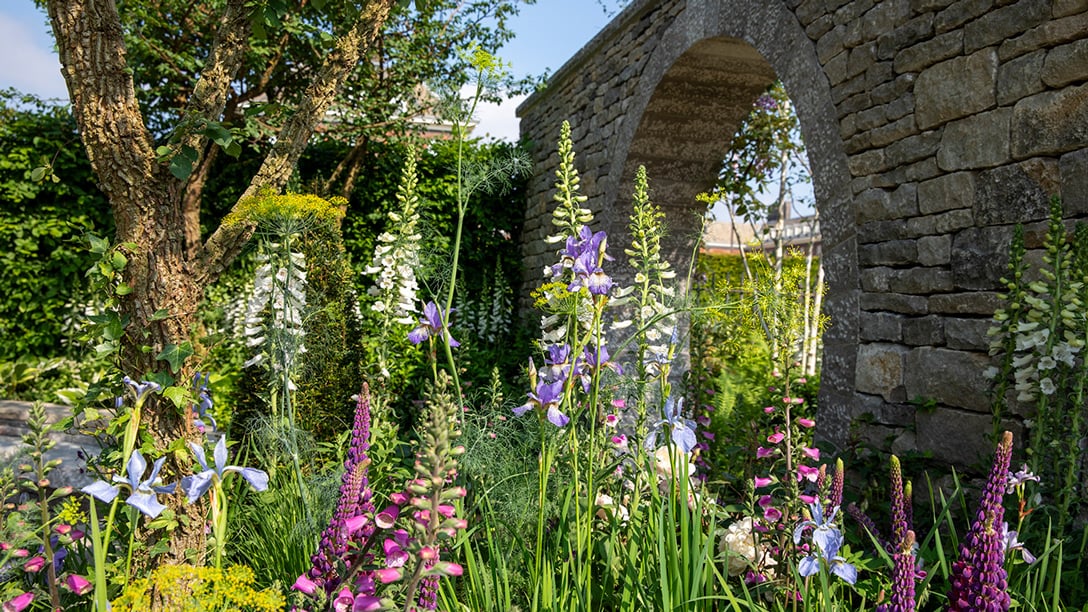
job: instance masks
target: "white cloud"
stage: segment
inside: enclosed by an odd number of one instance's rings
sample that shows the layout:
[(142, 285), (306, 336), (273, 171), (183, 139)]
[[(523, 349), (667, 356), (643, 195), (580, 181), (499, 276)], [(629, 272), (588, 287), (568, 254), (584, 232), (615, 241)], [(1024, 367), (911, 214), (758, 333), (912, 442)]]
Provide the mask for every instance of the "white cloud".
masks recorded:
[(34, 34), (43, 28), (41, 23), (33, 24), (17, 18), (10, 14), (0, 13), (0, 56), (6, 59), (0, 63), (0, 87), (13, 87), (22, 92), (49, 98), (67, 98), (67, 90), (60, 72), (59, 59), (52, 49), (47, 34)]
[(476, 110), (476, 121), (477, 125), (472, 135), (486, 138), (516, 142), (519, 137), (519, 121), (515, 113), (517, 107), (528, 96), (520, 95), (505, 100), (501, 104), (485, 103), (479, 104)]

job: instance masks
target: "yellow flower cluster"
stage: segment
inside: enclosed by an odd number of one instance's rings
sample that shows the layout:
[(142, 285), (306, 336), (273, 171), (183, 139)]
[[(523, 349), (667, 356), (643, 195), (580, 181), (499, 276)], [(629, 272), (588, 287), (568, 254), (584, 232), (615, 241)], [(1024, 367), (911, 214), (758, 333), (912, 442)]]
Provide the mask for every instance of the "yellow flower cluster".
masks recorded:
[(247, 566), (237, 565), (221, 570), (211, 567), (196, 567), (188, 565), (168, 565), (157, 568), (149, 578), (138, 579), (131, 582), (123, 594), (110, 604), (115, 612), (136, 612), (153, 608), (171, 612), (191, 612), (236, 610), (251, 612), (271, 612), (283, 610), (286, 604), (282, 594), (272, 589), (256, 590), (253, 585), (255, 577), (253, 571)]
[(338, 197), (327, 200), (311, 194), (289, 194), (279, 195), (270, 190), (262, 190), (257, 196), (240, 201), (223, 221), (224, 225), (229, 226), (248, 221), (258, 223), (288, 219), (306, 221), (334, 222), (344, 215), (346, 200)]

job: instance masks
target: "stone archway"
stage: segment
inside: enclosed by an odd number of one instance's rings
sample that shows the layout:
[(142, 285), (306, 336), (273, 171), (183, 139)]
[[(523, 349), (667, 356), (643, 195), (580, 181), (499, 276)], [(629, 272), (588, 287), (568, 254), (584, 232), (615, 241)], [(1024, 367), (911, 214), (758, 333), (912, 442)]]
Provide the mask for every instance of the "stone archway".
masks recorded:
[[(655, 202), (664, 208), (676, 242), (667, 246), (674, 263), (689, 256), (697, 207), (692, 196), (710, 187), (733, 131), (762, 87), (778, 76), (795, 103), (812, 167), (830, 292), (825, 307), (834, 324), (826, 336), (820, 411), (822, 436), (839, 445), (845, 442), (852, 425), (864, 440), (932, 452), (937, 459), (966, 465), (989, 451), (990, 421), (981, 364), (986, 361), (984, 332), (993, 309), (1012, 224), (1045, 218), (1047, 196), (1063, 191), (1070, 216), (1088, 215), (1088, 4), (1073, 0), (1024, 0), (994, 8), (994, 3), (945, 0), (636, 0), (519, 108), (523, 137), (534, 143), (535, 181), (530, 185), (524, 236), (527, 287), (554, 256), (540, 240), (548, 231), (556, 135), (561, 121), (570, 120), (588, 202), (612, 237), (623, 233), (634, 168), (647, 165)], [(936, 402), (937, 410), (919, 414), (908, 401), (919, 395)]]

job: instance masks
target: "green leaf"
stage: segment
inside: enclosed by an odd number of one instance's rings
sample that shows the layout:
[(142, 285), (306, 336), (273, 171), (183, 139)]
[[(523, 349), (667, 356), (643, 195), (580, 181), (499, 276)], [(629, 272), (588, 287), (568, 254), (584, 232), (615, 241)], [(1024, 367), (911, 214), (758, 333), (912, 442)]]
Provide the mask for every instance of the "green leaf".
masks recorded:
[(126, 267), (128, 262), (126, 257), (119, 251), (114, 251), (111, 257), (111, 265), (115, 271), (122, 271)]
[(168, 388), (174, 384), (175, 380), (173, 376), (166, 372), (155, 372), (146, 376), (144, 380), (155, 382), (164, 388)]
[(232, 157), (237, 158), (241, 155), (242, 149), (241, 145), (237, 141), (231, 140), (225, 150), (226, 154)]
[(169, 312), (165, 309), (157, 309), (149, 319), (151, 321), (157, 321), (165, 319), (169, 316)]
[(132, 293), (132, 288), (124, 283), (120, 283), (115, 290), (116, 295), (120, 296), (124, 296)]
[(172, 148), (168, 146), (163, 145), (156, 148), (156, 154), (160, 159), (164, 159), (169, 156), (172, 152)]
[(190, 402), (190, 395), (188, 390), (177, 386), (171, 386), (166, 388), (162, 391), (162, 395), (171, 401), (179, 410)]
[(31, 172), (31, 180), (34, 182), (40, 182), (45, 179), (49, 170), (47, 167), (35, 167)]
[(93, 235), (86, 235), (89, 243), (89, 250), (95, 254), (102, 254), (109, 249), (109, 243), (108, 241)]
[(171, 160), (170, 165), (170, 170), (173, 175), (180, 180), (186, 180), (192, 173), (193, 166), (197, 160), (199, 155), (196, 149), (186, 144)]
[(222, 148), (226, 149), (232, 141), (232, 137), (231, 132), (219, 123), (209, 123), (204, 131), (204, 135)]
[(172, 372), (178, 372), (183, 362), (195, 352), (191, 342), (186, 341), (179, 345), (170, 344), (160, 353), (155, 358), (159, 360), (167, 361), (170, 365)]

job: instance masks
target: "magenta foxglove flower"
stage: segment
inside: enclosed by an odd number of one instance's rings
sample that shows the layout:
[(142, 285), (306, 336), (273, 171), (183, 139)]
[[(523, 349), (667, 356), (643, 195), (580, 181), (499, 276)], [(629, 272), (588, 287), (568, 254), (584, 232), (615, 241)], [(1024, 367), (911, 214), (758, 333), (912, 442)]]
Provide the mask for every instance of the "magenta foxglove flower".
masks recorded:
[(23, 567), (23, 571), (30, 573), (36, 573), (45, 567), (45, 558), (39, 555), (29, 559), (25, 563)]
[(69, 574), (65, 579), (64, 584), (68, 589), (77, 595), (84, 595), (91, 591), (93, 587), (92, 583), (82, 576), (75, 574)]
[(21, 612), (27, 608), (33, 601), (35, 597), (33, 593), (26, 592), (8, 601), (3, 604), (3, 612)]

